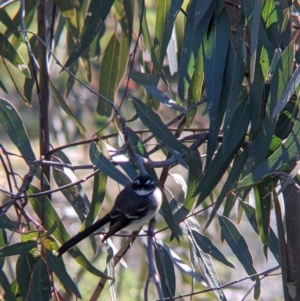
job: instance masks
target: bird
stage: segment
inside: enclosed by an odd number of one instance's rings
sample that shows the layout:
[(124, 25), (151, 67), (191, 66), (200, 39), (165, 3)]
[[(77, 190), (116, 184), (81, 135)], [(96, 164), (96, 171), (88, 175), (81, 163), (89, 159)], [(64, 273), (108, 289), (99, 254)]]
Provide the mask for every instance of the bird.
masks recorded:
[(125, 229), (131, 231), (136, 231), (142, 228), (142, 226), (153, 218), (160, 209), (163, 199), (162, 191), (155, 183), (152, 178), (144, 174), (139, 174), (134, 181), (125, 186), (121, 192), (117, 196), (114, 204), (110, 212), (90, 226), (80, 232), (63, 244), (58, 250), (58, 257), (59, 257), (76, 244), (100, 228), (109, 223), (109, 229), (102, 240), (103, 242), (120, 230)]

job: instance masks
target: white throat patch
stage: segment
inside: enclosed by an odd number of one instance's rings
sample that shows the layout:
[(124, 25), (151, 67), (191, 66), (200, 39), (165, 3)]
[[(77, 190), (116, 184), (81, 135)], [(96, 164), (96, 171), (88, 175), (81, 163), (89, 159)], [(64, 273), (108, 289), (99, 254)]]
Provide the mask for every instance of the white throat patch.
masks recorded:
[(134, 190), (137, 195), (141, 196), (145, 196), (150, 194), (153, 190), (137, 189), (139, 190)]

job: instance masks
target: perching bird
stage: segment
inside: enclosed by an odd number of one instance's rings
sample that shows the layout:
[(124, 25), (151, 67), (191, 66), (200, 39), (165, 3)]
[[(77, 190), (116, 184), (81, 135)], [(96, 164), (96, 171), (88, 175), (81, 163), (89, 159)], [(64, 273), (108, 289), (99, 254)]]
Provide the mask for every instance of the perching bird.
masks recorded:
[(153, 217), (157, 213), (161, 206), (163, 198), (160, 188), (156, 186), (153, 180), (147, 175), (139, 175), (133, 182), (124, 187), (124, 189), (119, 193), (111, 210), (111, 211), (102, 218), (81, 232), (80, 232), (61, 246), (58, 251), (58, 256), (60, 256), (69, 249), (104, 225), (109, 224), (109, 231), (104, 235), (103, 242), (117, 232), (123, 229), (134, 231), (138, 230)]

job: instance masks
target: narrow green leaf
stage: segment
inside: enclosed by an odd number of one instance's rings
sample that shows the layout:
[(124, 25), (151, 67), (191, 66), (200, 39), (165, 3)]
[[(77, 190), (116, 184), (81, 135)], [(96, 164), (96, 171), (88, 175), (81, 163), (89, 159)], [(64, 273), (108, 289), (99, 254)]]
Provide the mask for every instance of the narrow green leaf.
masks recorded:
[(14, 22), (11, 17), (6, 10), (1, 8), (0, 11), (0, 17), (1, 23), (3, 23), (7, 29), (7, 32), (17, 31), (18, 29), (18, 27)]
[(75, 284), (72, 279), (67, 272), (64, 264), (62, 260), (53, 255), (52, 252), (46, 251), (46, 257), (47, 263), (50, 268), (56, 275), (61, 283), (72, 292), (79, 298), (81, 298), (80, 292)]
[[(74, 186), (66, 188), (61, 190), (62, 193), (68, 201), (73, 208), (77, 215), (81, 221), (82, 223), (85, 219), (85, 215), (87, 214), (87, 209), (83, 200), (76, 186), (74, 184)], [(59, 169), (54, 167), (53, 169), (53, 173), (54, 179), (58, 187), (59, 187), (73, 183), (70, 179), (63, 171)]]
[(224, 150), (222, 144), (216, 155), (208, 167), (196, 190), (195, 194), (201, 193), (198, 199), (197, 203), (198, 205), (210, 194), (213, 189), (218, 183), (224, 174), (235, 155), (246, 134), (250, 119), (249, 105), (244, 101), (238, 108), (235, 113), (232, 119), (230, 126), (229, 137), (231, 137), (225, 149)]
[(113, 251), (110, 245), (107, 249), (108, 254), (107, 258), (107, 262), (106, 267), (108, 276), (109, 276), (114, 280), (109, 280), (109, 284), (110, 300), (113, 301), (117, 301), (117, 293), (115, 277), (115, 266), (113, 260)]
[(0, 97), (0, 122), (8, 135), (20, 152), (29, 167), (35, 159), (35, 156), (33, 151), (22, 120), (21, 117), (15, 107), (8, 101)]
[(276, 6), (276, 3), (267, 1), (263, 1), (263, 5), (261, 13), (261, 18), (264, 22), (265, 24), (264, 25), (268, 39), (272, 45), (277, 46), (278, 40), (280, 37), (280, 32), (282, 24), (281, 25), (283, 18), (282, 12), (280, 7), (279, 9), (277, 4)]
[(155, 248), (155, 258), (156, 264), (160, 277), (160, 281), (162, 284), (163, 293), (165, 298), (173, 297), (175, 296), (176, 288), (176, 278), (175, 274), (174, 265), (170, 256), (169, 252), (168, 252), (159, 244), (157, 244), (157, 248)]
[(35, 241), (28, 241), (26, 242), (22, 242), (11, 245), (9, 245), (0, 249), (0, 257), (2, 256), (4, 257), (22, 254), (24, 254), (28, 252), (32, 249), (37, 247), (37, 242)]
[(148, 127), (153, 134), (159, 139), (164, 142), (167, 147), (169, 146), (174, 149), (178, 152), (183, 156), (192, 152), (184, 145), (179, 142), (168, 129), (162, 121), (160, 117), (141, 101), (137, 98), (131, 97), (132, 101), (133, 99), (134, 106), (139, 117), (146, 127)]
[(271, 63), (270, 62), (268, 53), (267, 49), (263, 46), (262, 46), (260, 58), (260, 64), (263, 75), (264, 81), (267, 82), (268, 82), (269, 78), (270, 66)]
[(226, 9), (224, 8), (220, 14), (216, 22), (208, 34), (204, 36), (203, 43), (204, 60), (205, 82), (208, 106), (208, 111), (210, 120), (209, 133), (209, 137), (207, 149), (206, 165), (207, 167), (212, 158), (218, 144), (218, 140), (219, 128), (216, 123), (219, 112), (219, 105), (223, 82), (224, 70), (225, 70), (226, 60), (230, 38), (230, 30), (231, 26), (229, 17)]
[(14, 230), (18, 229), (18, 227), (23, 226), (25, 226), (25, 224), (15, 221), (11, 220), (5, 213), (4, 215), (1, 211), (0, 228)]
[(211, 213), (207, 222), (205, 226), (205, 229), (209, 226), (219, 209), (224, 199), (228, 194), (232, 188), (232, 185), (237, 182), (237, 181), (240, 176), (247, 161), (248, 157), (248, 152), (246, 149), (241, 155), (237, 154), (236, 155), (236, 156), (229, 174), (224, 185), (223, 186), (221, 191), (217, 198), (217, 199)]
[(129, 37), (122, 31), (121, 37), (120, 40), (120, 49), (119, 53), (120, 53), (118, 60), (118, 66), (117, 71), (118, 71), (115, 83), (115, 92), (117, 92), (121, 84), (123, 79), (126, 74), (127, 67), (129, 58), (129, 48), (130, 46), (129, 41)]
[[(108, 176), (101, 171), (94, 176), (93, 191), (92, 200), (91, 202), (89, 211), (85, 221), (84, 222), (82, 229), (84, 229), (91, 225), (92, 225), (99, 213), (105, 196), (106, 191), (107, 177)], [(94, 252), (95, 254), (97, 250), (97, 246), (94, 237), (90, 237), (91, 243)]]
[(170, 228), (172, 232), (171, 239), (171, 241), (174, 237), (179, 243), (180, 239), (179, 237), (180, 233), (180, 229), (178, 225), (178, 224), (175, 223), (174, 217), (171, 209), (170, 204), (166, 198), (167, 197), (164, 197), (160, 212), (161, 214), (164, 218), (167, 224)]
[[(170, 23), (167, 28), (166, 25), (171, 3), (173, 1), (169, 0), (159, 0), (158, 2), (157, 0), (156, 20), (155, 29), (154, 46), (154, 50), (160, 67), (161, 67), (165, 56), (167, 47), (172, 33), (172, 27), (170, 27)], [(170, 18), (169, 21), (170, 22)]]
[(150, 85), (144, 85), (145, 90), (151, 95), (162, 103), (169, 107), (182, 113), (184, 113), (186, 110), (182, 107), (177, 104), (176, 105), (176, 101), (172, 99), (159, 90), (156, 86)]
[(29, 286), (30, 284), (30, 279), (32, 275), (33, 267), (34, 269), (35, 258), (29, 253), (25, 253), (27, 254), (20, 255), (17, 262), (16, 267), (16, 271), (18, 287), (19, 287), (20, 294), (23, 300), (27, 300)]
[[(199, 101), (202, 93), (203, 92), (204, 82), (204, 71), (203, 52), (201, 47), (198, 52), (196, 64), (195, 65), (195, 69), (192, 78), (191, 83), (188, 89), (188, 108), (189, 108)], [(186, 118), (186, 127), (190, 127), (196, 115), (197, 109), (196, 107), (195, 109), (187, 113)]]
[(6, 246), (8, 242), (7, 239), (7, 235), (5, 230), (1, 229), (0, 232), (0, 248), (4, 247)]
[(8, 93), (8, 91), (5, 86), (2, 80), (0, 80), (0, 87), (7, 95)]
[(275, 118), (283, 109), (287, 103), (288, 102), (298, 86), (299, 86), (300, 82), (300, 64), (295, 70), (293, 73), (292, 77), (291, 77), (286, 86), (284, 92), (280, 98), (273, 112), (272, 113), (272, 118)]
[(123, 148), (122, 147), (124, 142), (123, 141), (123, 135), (119, 130), (118, 139), (118, 144), (120, 148), (118, 150), (110, 145), (110, 144), (104, 142), (103, 140), (102, 142), (105, 146), (109, 154), (111, 161), (112, 163), (112, 161), (123, 169), (125, 173), (129, 176), (130, 179), (134, 180), (137, 176), (138, 174), (136, 169), (131, 162), (134, 162), (134, 160), (135, 159), (129, 158), (133, 160), (129, 160), (127, 156), (128, 152)]
[(96, 143), (92, 143), (90, 149), (90, 158), (92, 162), (96, 167), (102, 171), (108, 176), (124, 186), (125, 186), (130, 183), (129, 179), (116, 168), (100, 151)]
[[(265, 101), (264, 98), (266, 96), (265, 91), (266, 88), (262, 71), (261, 72), (261, 67), (259, 64), (259, 60), (256, 61), (256, 72), (255, 72), (252, 84), (247, 73), (244, 79), (246, 84), (250, 85), (250, 90), (251, 112), (251, 132), (254, 138), (261, 132), (264, 113), (263, 112), (263, 107), (262, 102)], [(262, 47), (262, 44), (259, 40), (257, 47), (259, 51)], [(245, 48), (244, 44), (243, 46), (244, 50)], [(251, 1), (246, 1), (249, 2)]]
[(129, 49), (132, 40), (133, 26), (134, 18), (135, 4), (134, 0), (122, 1), (118, 0), (120, 1), (114, 1), (114, 8), (116, 17), (121, 26), (122, 30), (123, 33), (126, 38), (127, 49)]
[[(244, 202), (240, 204), (243, 206), (245, 212), (250, 224), (255, 232), (258, 234), (259, 234), (258, 226), (256, 216), (256, 210), (250, 205)], [(280, 263), (280, 257), (279, 248), (278, 239), (272, 228), (270, 228), (269, 239), (268, 245), (270, 249), (278, 263)]]
[(169, 9), (169, 13), (167, 19), (167, 21), (165, 27), (166, 28), (168, 29), (173, 27), (174, 23), (175, 20), (179, 12), (184, 1), (182, 0), (172, 0)]
[(178, 89), (178, 96), (181, 101), (183, 101), (186, 92), (190, 84), (193, 73), (195, 68), (195, 64), (197, 61), (199, 49), (204, 35), (207, 30), (208, 26), (213, 14), (214, 10), (215, 3), (213, 1), (210, 6), (196, 28), (194, 28), (194, 21), (196, 17), (201, 13), (199, 10), (196, 10), (197, 0), (193, 0), (190, 5), (187, 11), (186, 25), (185, 25), (183, 46), (182, 47), (182, 51), (179, 68)]
[(90, 84), (92, 80), (92, 69), (91, 64), (90, 51), (86, 51), (81, 55), (81, 59), (86, 73), (87, 80)]
[(256, 278), (254, 290), (253, 296), (254, 294), (254, 299), (257, 300), (259, 299), (261, 292), (261, 282), (259, 278), (257, 280)]
[(294, 127), (287, 139), (284, 142), (271, 156), (245, 177), (240, 181), (234, 185), (234, 188), (242, 188), (254, 185), (254, 184), (263, 180), (263, 178), (269, 175), (273, 172), (280, 169), (283, 165), (297, 156), (299, 152), (300, 134), (300, 117), (298, 113), (298, 115)]
[[(56, 222), (57, 227), (53, 233), (54, 237), (61, 243), (65, 243), (66, 241), (70, 239), (70, 235), (69, 235), (60, 219), (48, 198), (43, 197), (43, 205), (41, 200), (38, 198), (29, 197), (29, 201), (33, 209), (40, 219), (44, 219), (44, 226), (49, 230)], [(82, 253), (77, 246), (75, 246), (68, 251), (71, 255), (83, 268), (87, 270), (91, 273), (99, 277), (107, 278), (107, 276), (102, 272), (94, 267), (91, 263)], [(28, 192), (30, 194), (39, 193), (40, 191), (36, 188), (34, 186), (30, 186)]]
[(56, 3), (64, 18), (71, 18), (75, 16), (75, 9), (77, 6), (75, 3), (77, 2), (73, 0), (57, 0)]
[[(120, 43), (116, 35), (113, 34), (105, 50), (101, 66), (99, 81), (99, 93), (114, 102), (114, 96), (115, 96), (118, 77), (118, 68), (120, 56), (124, 55), (120, 53)], [(112, 110), (111, 106), (105, 101), (100, 96), (98, 100), (97, 113), (102, 116), (110, 117)]]
[(84, 27), (80, 36), (77, 41), (75, 46), (66, 63), (64, 67), (68, 67), (81, 56), (84, 51), (86, 51), (101, 28), (110, 10), (114, 0), (91, 0), (90, 4), (84, 24)]
[[(189, 170), (187, 186), (187, 191), (184, 203), (184, 207), (188, 209), (188, 210), (192, 210), (192, 208), (194, 208), (196, 197), (195, 192), (199, 182), (202, 172), (202, 163), (199, 155), (199, 160), (198, 160), (191, 158), (186, 158), (185, 160), (188, 166), (189, 166)], [(194, 172), (195, 168), (199, 172)], [(195, 167), (191, 168), (192, 164)]]
[(3, 57), (7, 60), (18, 70), (26, 77), (30, 77), (30, 73), (28, 67), (22, 58), (16, 50), (10, 43), (3, 34), (0, 33), (0, 52)]
[[(67, 99), (67, 98), (72, 90), (74, 86), (75, 82), (75, 78), (73, 76), (69, 75), (68, 75), (68, 79), (66, 84), (65, 89), (63, 93), (63, 98), (65, 98), (61, 100)], [(77, 75), (79, 68), (79, 60), (78, 60), (72, 64), (69, 68), (69, 70), (72, 74)], [(72, 44), (74, 43), (69, 41), (73, 38), (70, 35), (70, 31), (68, 30), (66, 34), (67, 34), (67, 42), (68, 48), (70, 48), (70, 44)]]
[(5, 293), (5, 301), (17, 301), (17, 299), (13, 293), (11, 289), (11, 287), (7, 278), (5, 274), (1, 269), (0, 271), (0, 283)]
[[(53, 160), (67, 164), (72, 165), (71, 161), (69, 159), (66, 155), (62, 150), (60, 150), (55, 152), (55, 159), (53, 159)], [(88, 209), (90, 206), (90, 201), (85, 192), (81, 184), (76, 184), (76, 188), (81, 197), (83, 202)], [(73, 176), (74, 176), (73, 179), (78, 179), (77, 178), (76, 175), (74, 172), (74, 171), (69, 170), (71, 178)], [(64, 170), (62, 167), (61, 170)], [(73, 181), (75, 180), (71, 180)]]
[[(222, 235), (235, 255), (243, 266), (248, 275), (258, 274), (253, 265), (253, 259), (247, 244), (242, 235), (232, 221), (225, 217), (219, 214), (219, 222), (221, 227)], [(257, 275), (256, 277), (250, 277), (254, 282), (257, 278)]]
[(253, 84), (255, 71), (257, 54), (257, 44), (260, 26), (261, 21), (260, 20), (261, 11), (262, 7), (262, 0), (255, 0), (253, 11), (252, 24), (251, 22), (250, 32), (251, 38), (251, 42), (250, 69), (250, 82)]
[[(200, 268), (202, 272), (205, 276), (210, 287), (212, 288), (216, 288), (221, 286), (218, 275), (216, 271), (212, 261), (209, 255), (204, 252), (199, 246), (196, 241), (192, 233), (191, 229), (196, 229), (195, 233), (196, 232), (202, 232), (199, 225), (193, 217), (192, 219), (187, 219), (189, 228), (188, 235), (189, 242), (190, 246), (190, 252), (192, 257), (192, 261), (194, 261)], [(226, 301), (226, 298), (222, 289), (216, 290), (213, 291), (219, 300)]]
[(238, 100), (239, 95), (242, 89), (242, 85), (244, 77), (245, 71), (245, 67), (242, 53), (244, 50), (244, 44), (240, 43), (239, 47), (236, 52), (234, 58), (234, 63), (232, 71), (232, 77), (229, 95), (228, 96), (228, 102), (226, 108), (226, 115), (223, 128), (223, 142), (226, 146), (229, 137), (228, 134), (229, 130), (229, 126), (231, 122), (234, 113), (237, 106)]
[[(291, 44), (281, 53), (281, 58), (277, 63), (271, 83), (270, 88), (266, 90), (267, 99), (267, 106), (265, 107), (264, 118), (262, 122), (262, 126), (263, 130), (260, 130), (259, 134), (253, 142), (250, 147), (249, 156), (254, 162), (252, 165), (252, 169), (256, 168), (266, 159), (269, 154), (269, 149), (272, 138), (275, 132), (277, 123), (275, 119), (271, 118), (271, 115), (279, 99), (283, 92), (286, 85), (291, 74), (292, 67), (293, 63), (293, 48)], [(261, 101), (266, 101), (265, 99), (262, 99), (258, 102), (262, 105)], [(258, 152), (256, 151), (259, 146), (260, 151)]]
[(131, 78), (136, 82), (142, 85), (152, 86), (156, 86), (157, 85), (157, 81), (156, 77), (152, 74), (147, 73), (135, 72), (131, 72), (130, 75)]
[(196, 28), (205, 14), (208, 10), (211, 5), (213, 0), (209, 0), (211, 1), (198, 1), (196, 5), (196, 12), (200, 12), (196, 14), (195, 15), (194, 21), (193, 23), (193, 27)]
[(269, 239), (270, 216), (271, 206), (271, 194), (269, 193), (269, 189), (272, 184), (270, 180), (266, 179), (261, 183), (259, 183), (253, 187), (254, 191), (255, 204), (256, 210), (256, 215), (257, 223), (259, 231), (259, 235), (264, 246), (264, 251), (266, 259), (267, 257), (267, 251)]
[(169, 247), (164, 243), (160, 241), (156, 241), (156, 243), (160, 245), (161, 247), (165, 249), (165, 251), (169, 253), (170, 257), (172, 260), (175, 266), (181, 271), (193, 278), (200, 283), (206, 282), (205, 278), (202, 275), (195, 272), (191, 269), (189, 265), (185, 264), (183, 260)]
[(66, 102), (61, 96), (59, 92), (55, 87), (51, 81), (50, 83), (51, 91), (53, 95), (55, 100), (59, 106), (68, 116), (73, 122), (78, 129), (80, 131), (81, 135), (85, 136), (86, 131), (84, 127), (76, 118), (73, 113), (70, 109)]
[(224, 255), (220, 252), (218, 248), (215, 247), (209, 238), (198, 232), (194, 231), (192, 231), (192, 233), (200, 249), (207, 254), (212, 256), (213, 257), (217, 260), (221, 262), (231, 268), (235, 268), (233, 264), (226, 259)]
[(232, 194), (228, 194), (225, 201), (223, 212), (223, 216), (228, 217), (229, 217), (229, 216), (231, 212), (234, 207), (235, 202), (236, 198), (236, 196)]
[[(34, 19), (36, 11), (36, 1), (34, 0), (27, 0), (25, 3), (25, 28), (29, 28), (32, 23), (33, 19)], [(19, 17), (18, 15), (18, 19), (20, 19)]]
[(28, 299), (25, 300), (32, 301), (37, 301), (35, 300), (44, 301), (48, 301), (50, 300), (51, 292), (51, 283), (47, 266), (44, 261), (40, 258), (38, 258), (36, 263), (34, 266), (33, 272), (29, 286)]

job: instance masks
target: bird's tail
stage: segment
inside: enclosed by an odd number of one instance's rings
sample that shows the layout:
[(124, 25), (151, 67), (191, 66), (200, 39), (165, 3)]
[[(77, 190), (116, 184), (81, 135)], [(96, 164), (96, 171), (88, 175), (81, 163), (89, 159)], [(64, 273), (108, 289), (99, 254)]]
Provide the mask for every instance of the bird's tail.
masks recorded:
[(69, 249), (88, 236), (94, 232), (98, 229), (102, 227), (110, 221), (110, 217), (108, 213), (107, 215), (102, 218), (93, 224), (77, 234), (61, 246), (58, 251), (58, 257), (59, 257), (63, 254)]

